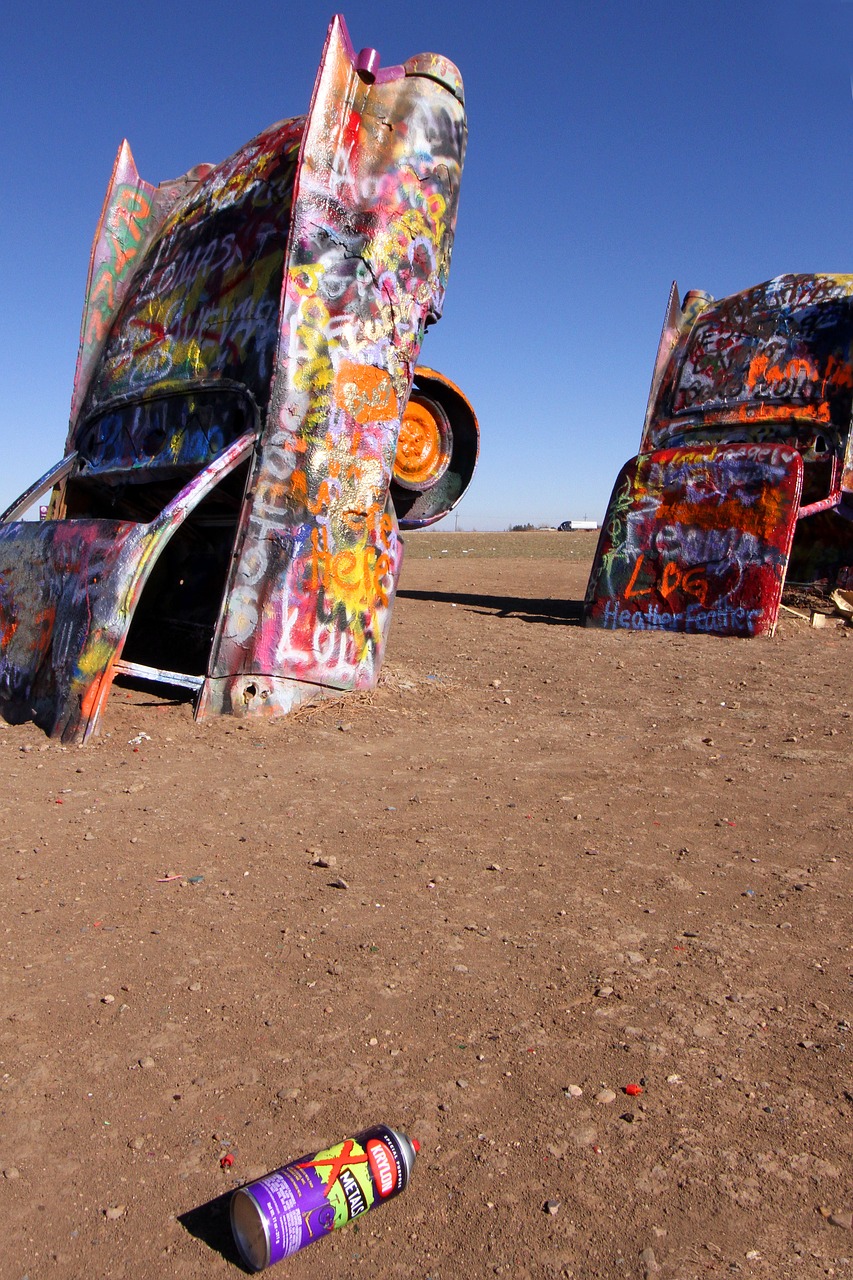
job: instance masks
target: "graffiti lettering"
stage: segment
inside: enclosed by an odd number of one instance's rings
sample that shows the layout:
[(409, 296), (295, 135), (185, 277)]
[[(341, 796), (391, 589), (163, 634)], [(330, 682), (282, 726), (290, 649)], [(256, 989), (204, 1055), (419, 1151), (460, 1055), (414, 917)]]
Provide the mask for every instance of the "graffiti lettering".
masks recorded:
[(734, 528), (712, 528), (705, 529), (675, 524), (663, 524), (653, 535), (652, 544), (655, 550), (664, 557), (681, 556), (686, 563), (697, 564), (732, 563), (746, 560), (760, 553), (762, 545), (759, 539), (746, 531)]
[(688, 332), (671, 404), (673, 414), (722, 409), (730, 416), (738, 407), (754, 402), (771, 402), (779, 406), (806, 405), (819, 420), (849, 421), (853, 373), (843, 335), (848, 329), (852, 301), (849, 281), (841, 277), (782, 277), (707, 308)]
[(390, 556), (371, 545), (330, 553), (325, 529), (314, 529), (311, 533), (311, 555), (306, 584), (315, 592), (321, 587), (327, 591), (336, 589), (345, 594), (361, 590), (367, 600), (377, 596), (381, 604), (386, 605), (388, 601), (385, 579), (391, 567)]
[[(110, 309), (117, 297), (108, 277), (95, 282), (90, 302), (92, 337), (107, 340), (98, 376), (87, 391), (84, 415), (122, 394), (155, 386), (164, 381), (190, 381), (227, 376), (243, 382), (262, 405), (267, 398), (277, 337), (284, 247), (290, 214), (293, 175), (299, 143), (298, 122), (290, 122), (247, 145), (179, 203), (160, 229), (153, 253), (133, 275), (116, 322)], [(141, 208), (130, 216), (120, 203), (130, 239), (123, 253), (139, 253)]]
[[(276, 372), (269, 399), (277, 452), (263, 451), (243, 559), (257, 555), (277, 581), (275, 597), (287, 603), (272, 622), (261, 621), (254, 652), (276, 652), (288, 671), (315, 683), (369, 688), (375, 679), (402, 552), (393, 515), (385, 511), (402, 405), (407, 399), (427, 316), (440, 315), (452, 241), (461, 141), (454, 103), (413, 76), (373, 86), (369, 94), (353, 76), (346, 54), (327, 56), (305, 135), (284, 280)], [(287, 529), (294, 540), (293, 558), (273, 565), (273, 532)], [(252, 595), (240, 564), (233, 596)], [(225, 642), (218, 669), (227, 669), (230, 656)]]
[(666, 561), (661, 572), (655, 571), (649, 585), (642, 587), (636, 586), (644, 565), (644, 553), (640, 553), (624, 593), (626, 599), (630, 599), (643, 595), (650, 595), (653, 589), (658, 589), (664, 597), (669, 598), (676, 590), (697, 597), (704, 605), (707, 601), (709, 590), (703, 566), (699, 565), (686, 569), (681, 568), (675, 561)]
[(602, 621), (604, 627), (614, 630), (667, 631), (753, 635), (765, 611), (761, 608), (751, 609), (720, 601), (711, 609), (705, 609), (699, 604), (692, 604), (680, 612), (663, 610), (656, 604), (649, 605), (644, 611), (626, 606), (618, 599), (605, 602)]
[(798, 451), (777, 446), (737, 445), (659, 450), (627, 465), (617, 482), (589, 583), (587, 602), (589, 620), (612, 628), (696, 630), (746, 635), (744, 616), (761, 629), (771, 625), (781, 588), (796, 513), (802, 465)]

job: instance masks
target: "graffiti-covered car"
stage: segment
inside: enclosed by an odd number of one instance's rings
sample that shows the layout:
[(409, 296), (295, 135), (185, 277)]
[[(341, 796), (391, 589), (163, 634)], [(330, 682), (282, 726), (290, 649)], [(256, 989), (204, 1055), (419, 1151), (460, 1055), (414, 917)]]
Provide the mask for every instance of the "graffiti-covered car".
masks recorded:
[(662, 630), (745, 636), (773, 633), (784, 582), (842, 587), (853, 584), (853, 275), (785, 275), (721, 301), (695, 290), (680, 305), (673, 285), (659, 346), (639, 453), (620, 471), (607, 510), (587, 590), (586, 622), (609, 629)]
[[(318, 696), (373, 686), (378, 676), (402, 558), (399, 530), (428, 524), (454, 507), (472, 477), (479, 442), (476, 418), (464, 395), (443, 374), (416, 365), (425, 328), (442, 314), (467, 132), (460, 74), (448, 60), (428, 53), (385, 68), (373, 48), (356, 55), (341, 17), (330, 26), (309, 114), (268, 127), (220, 165), (201, 165), (179, 179), (155, 187), (139, 178), (127, 142), (119, 150), (92, 251), (65, 456), (0, 519), (0, 712), (12, 722), (31, 719), (65, 741), (85, 741), (95, 729), (116, 675), (189, 688), (197, 716), (279, 714)], [(18, 518), (52, 489), (47, 518), (39, 523)]]

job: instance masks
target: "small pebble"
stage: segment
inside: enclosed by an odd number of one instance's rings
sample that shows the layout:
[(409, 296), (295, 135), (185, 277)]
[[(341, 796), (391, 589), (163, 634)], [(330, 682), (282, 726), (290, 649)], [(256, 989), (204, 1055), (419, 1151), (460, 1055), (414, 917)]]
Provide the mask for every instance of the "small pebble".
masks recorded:
[(831, 1213), (827, 1221), (832, 1225), (848, 1229), (853, 1228), (853, 1212), (847, 1211), (839, 1211), (841, 1212)]
[(346, 890), (350, 887), (347, 881), (341, 877), (338, 877), (331, 881), (330, 882), (330, 887)]
[(320, 868), (329, 869), (337, 865), (337, 859), (333, 854), (327, 857), (318, 855), (311, 859), (312, 861), (311, 865)]
[(565, 1096), (573, 1098), (579, 1098), (583, 1096), (583, 1091), (581, 1087), (575, 1084), (570, 1084), (564, 1091)]
[(155, 1060), (150, 1056), (146, 1056), (138, 1060), (138, 1064), (141, 1069), (146, 1070), (152, 1069), (155, 1065)]
[(606, 1088), (602, 1088), (595, 1096), (595, 1102), (597, 1103), (606, 1105), (611, 1104), (616, 1100), (617, 1095), (612, 1089)]
[(115, 996), (112, 994), (106, 994), (101, 997), (101, 1003), (107, 1005), (111, 1004), (115, 1002)]
[(127, 1207), (123, 1205), (108, 1206), (104, 1211), (105, 1217), (109, 1220), (117, 1220), (124, 1216)]
[(600, 998), (606, 998), (613, 994), (614, 989), (610, 986), (603, 986), (596, 988), (595, 995)]
[(20, 1179), (20, 1173), (18, 1169), (12, 1165), (3, 1169), (3, 1177), (10, 1181)]
[(657, 1261), (652, 1247), (645, 1247), (639, 1255), (640, 1261), (644, 1268), (645, 1274), (647, 1277), (660, 1271), (660, 1266)]
[(556, 1215), (560, 1208), (561, 1202), (554, 1200), (547, 1200), (544, 1205), (543, 1208), (545, 1212), (552, 1216)]

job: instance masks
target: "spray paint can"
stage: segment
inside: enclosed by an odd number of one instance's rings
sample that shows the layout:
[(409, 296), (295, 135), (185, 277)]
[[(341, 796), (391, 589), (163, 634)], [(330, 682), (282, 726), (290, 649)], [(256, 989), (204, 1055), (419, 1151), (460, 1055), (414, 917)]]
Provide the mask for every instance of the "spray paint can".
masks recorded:
[(244, 1262), (256, 1272), (294, 1253), (406, 1189), (419, 1145), (403, 1134), (380, 1123), (328, 1149), (304, 1157), (234, 1191), (230, 1207), (232, 1231)]

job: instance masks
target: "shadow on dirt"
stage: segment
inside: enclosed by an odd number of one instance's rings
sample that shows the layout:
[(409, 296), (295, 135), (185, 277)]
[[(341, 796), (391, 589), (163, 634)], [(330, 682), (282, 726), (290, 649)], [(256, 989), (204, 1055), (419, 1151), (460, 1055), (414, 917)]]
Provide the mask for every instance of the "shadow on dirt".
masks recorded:
[(465, 606), (477, 612), (503, 617), (515, 616), (524, 621), (555, 624), (582, 625), (583, 617), (583, 601), (577, 600), (534, 599), (533, 598), (401, 589), (396, 593), (398, 598)]
[(243, 1261), (236, 1246), (230, 1224), (230, 1203), (232, 1192), (228, 1191), (217, 1197), (178, 1216), (178, 1220), (189, 1233), (217, 1252), (226, 1260), (246, 1274), (254, 1274)]

